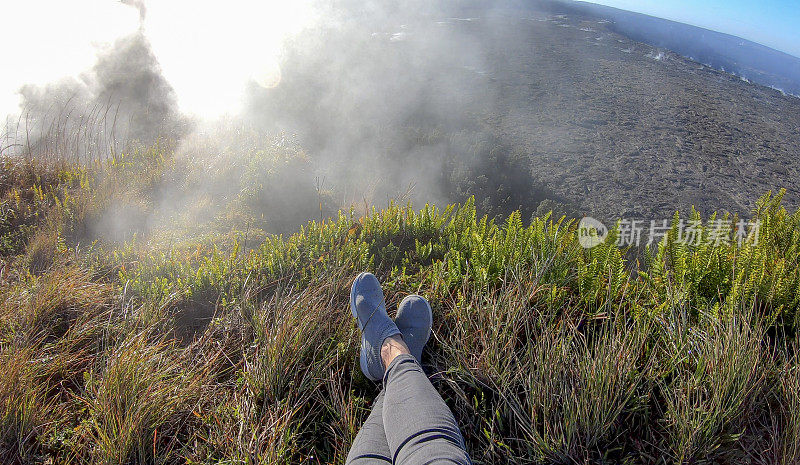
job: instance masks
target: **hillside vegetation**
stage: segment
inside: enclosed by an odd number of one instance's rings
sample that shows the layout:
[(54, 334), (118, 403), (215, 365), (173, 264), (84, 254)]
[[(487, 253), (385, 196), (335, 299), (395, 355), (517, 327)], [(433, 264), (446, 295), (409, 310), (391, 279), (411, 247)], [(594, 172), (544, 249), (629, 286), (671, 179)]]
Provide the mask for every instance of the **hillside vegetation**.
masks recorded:
[[(339, 212), (305, 166), (302, 151), (284, 147), (211, 163), (181, 159), (162, 145), (84, 166), (5, 159), (0, 178), (0, 463), (341, 463), (379, 388), (364, 378), (356, 362), (358, 331), (347, 306), (350, 280), (360, 271), (373, 270), (384, 284), (390, 316), (403, 296), (414, 291), (428, 297), (434, 310), (434, 333), (423, 359), (434, 383), (456, 415), (475, 463), (798, 463), (800, 459), (800, 372), (797, 361), (797, 333), (800, 322), (800, 216), (781, 207), (781, 195), (764, 195), (754, 216), (762, 222), (758, 240), (692, 246), (675, 240), (676, 230), (651, 251), (619, 249), (613, 239), (588, 251), (578, 244), (575, 222), (546, 215), (530, 219), (516, 212), (496, 221), (478, 214), (473, 200), (445, 208), (389, 205), (385, 208)], [(292, 205), (305, 217), (320, 217), (290, 235), (276, 236), (266, 232), (287, 230), (294, 220), (283, 206)]]

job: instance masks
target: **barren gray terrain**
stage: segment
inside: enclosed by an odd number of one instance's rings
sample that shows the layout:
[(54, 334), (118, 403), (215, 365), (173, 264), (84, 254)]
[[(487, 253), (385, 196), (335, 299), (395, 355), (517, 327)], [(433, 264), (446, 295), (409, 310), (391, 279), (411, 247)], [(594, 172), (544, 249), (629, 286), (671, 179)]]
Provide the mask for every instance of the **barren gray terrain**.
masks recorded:
[(534, 170), (556, 193), (580, 205), (582, 212), (604, 216), (668, 216), (677, 209), (685, 210), (694, 205), (703, 210), (723, 209), (741, 213), (751, 211), (757, 198), (768, 190), (787, 189), (786, 203), (797, 206), (800, 154), (800, 99), (743, 80), (663, 50), (629, 40), (608, 30), (608, 23), (550, 16), (541, 18), (508, 20), (514, 26), (504, 49), (494, 50), (497, 58), (489, 75), (508, 75), (502, 66), (515, 62), (519, 70), (495, 81), (502, 99), (495, 118), (497, 130), (528, 150)]
[(356, 192), (369, 179), (371, 200), (402, 197), (408, 190), (414, 203), (460, 201), (473, 194), (488, 213), (503, 213), (522, 205), (524, 213), (533, 211), (545, 197), (571, 206), (574, 213), (609, 219), (621, 216), (658, 220), (695, 206), (704, 213), (722, 209), (747, 216), (764, 192), (786, 188), (785, 205), (795, 208), (800, 200), (798, 170), (800, 166), (800, 99), (621, 35), (611, 20), (574, 11), (557, 2), (532, 2), (492, 8), (460, 3), (450, 11), (407, 11), (400, 9), (347, 15), (332, 28), (306, 36), (288, 48), (283, 84), (273, 91), (254, 89), (249, 110), (255, 118), (298, 134), (330, 184)]

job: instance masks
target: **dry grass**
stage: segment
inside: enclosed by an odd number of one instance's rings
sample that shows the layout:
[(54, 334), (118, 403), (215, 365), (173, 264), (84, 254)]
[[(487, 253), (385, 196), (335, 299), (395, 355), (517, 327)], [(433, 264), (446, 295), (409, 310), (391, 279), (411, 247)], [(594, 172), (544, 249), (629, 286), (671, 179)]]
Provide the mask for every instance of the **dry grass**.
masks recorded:
[[(667, 240), (640, 269), (613, 245), (586, 251), (578, 246), (573, 225), (541, 218), (525, 225), (515, 213), (501, 225), (477, 216), (473, 204), (445, 210), (390, 207), (361, 218), (345, 214), (323, 223), (311, 223), (291, 237), (268, 236), (253, 243), (251, 236), (212, 232), (169, 242), (134, 238), (124, 243), (84, 241), (80, 224), (109, 191), (63, 173), (47, 184), (34, 174), (16, 176), (2, 195), (20, 220), (3, 233), (12, 235), (26, 224), (36, 227), (3, 255), (0, 282), (0, 463), (341, 463), (378, 389), (359, 372), (356, 359), (358, 334), (347, 308), (350, 279), (363, 269), (375, 270), (383, 281), (391, 310), (406, 293), (427, 295), (434, 309), (434, 337), (424, 356), (425, 365), (460, 423), (476, 463), (714, 463), (791, 464), (800, 461), (800, 382), (796, 354), (799, 216), (782, 210), (779, 199), (765, 199), (761, 213), (765, 223), (762, 243), (692, 249)], [(116, 174), (121, 185), (157, 184), (159, 169), (145, 156)]]

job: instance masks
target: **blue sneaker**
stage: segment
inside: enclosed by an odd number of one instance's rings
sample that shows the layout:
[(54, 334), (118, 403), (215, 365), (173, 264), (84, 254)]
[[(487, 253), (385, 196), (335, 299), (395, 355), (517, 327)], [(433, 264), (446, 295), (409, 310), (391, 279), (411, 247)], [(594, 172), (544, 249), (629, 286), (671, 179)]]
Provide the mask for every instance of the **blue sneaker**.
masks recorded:
[(432, 310), (427, 300), (419, 295), (409, 295), (402, 300), (398, 308), (397, 315), (395, 319), (395, 323), (402, 334), (403, 340), (416, 360), (420, 363), (423, 349), (431, 334), (432, 324)]
[(350, 303), (352, 314), (356, 318), (362, 334), (360, 357), (360, 367), (365, 376), (373, 381), (381, 381), (385, 372), (380, 352), (382, 344), (386, 338), (400, 334), (400, 330), (387, 314), (384, 296), (378, 279), (372, 273), (364, 272), (356, 277), (351, 288)]

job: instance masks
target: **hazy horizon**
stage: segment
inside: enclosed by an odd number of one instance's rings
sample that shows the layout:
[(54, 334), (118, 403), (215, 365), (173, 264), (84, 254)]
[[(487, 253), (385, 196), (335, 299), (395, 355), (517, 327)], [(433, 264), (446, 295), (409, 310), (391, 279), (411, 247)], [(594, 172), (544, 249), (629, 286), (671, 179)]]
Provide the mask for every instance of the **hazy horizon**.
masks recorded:
[(668, 1), (646, 0), (580, 0), (585, 2), (604, 5), (624, 10), (648, 15), (735, 36), (779, 51), (800, 58), (800, 36), (797, 32), (800, 27), (800, 10), (795, 3), (785, 0), (767, 0), (759, 2), (751, 2), (740, 0), (672, 0)]

